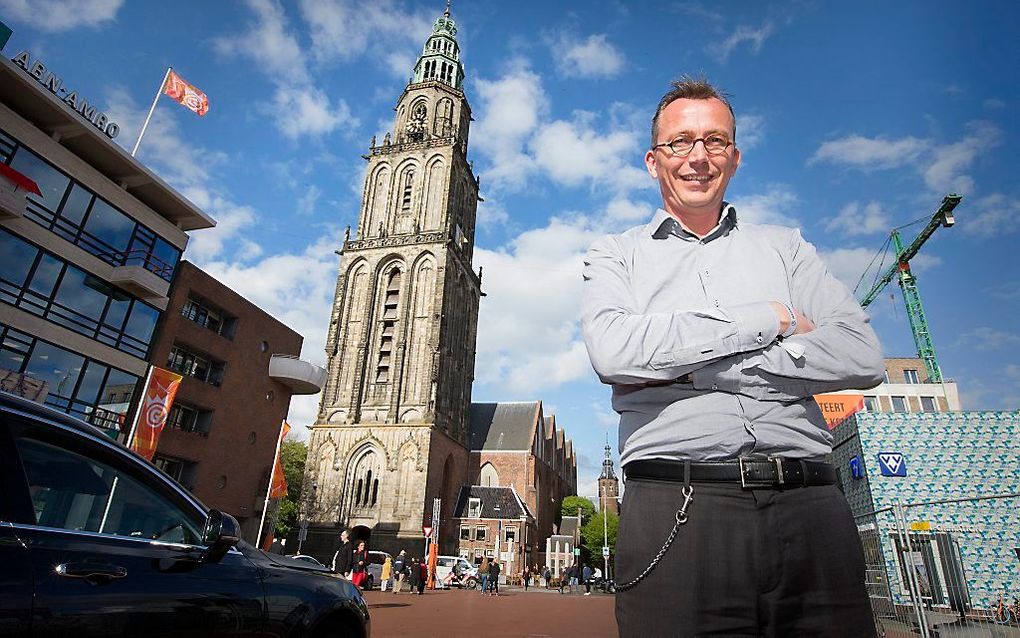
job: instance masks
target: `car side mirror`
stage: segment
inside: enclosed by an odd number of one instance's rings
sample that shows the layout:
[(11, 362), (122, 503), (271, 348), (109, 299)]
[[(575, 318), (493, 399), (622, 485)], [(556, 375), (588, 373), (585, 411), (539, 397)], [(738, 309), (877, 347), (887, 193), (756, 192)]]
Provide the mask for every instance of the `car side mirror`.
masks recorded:
[(203, 534), (203, 541), (208, 548), (204, 557), (205, 562), (218, 562), (234, 544), (240, 541), (241, 536), (239, 523), (230, 515), (214, 509), (209, 511)]

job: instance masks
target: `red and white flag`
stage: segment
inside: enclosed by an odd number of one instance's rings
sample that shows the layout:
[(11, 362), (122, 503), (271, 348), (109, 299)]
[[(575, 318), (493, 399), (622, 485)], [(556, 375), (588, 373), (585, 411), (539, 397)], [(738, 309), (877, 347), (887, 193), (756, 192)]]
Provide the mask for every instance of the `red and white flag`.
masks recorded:
[(287, 495), (288, 488), (282, 463), (282, 442), (290, 430), (291, 426), (285, 420), (281, 430), (277, 454), (271, 479), (271, 484), (269, 494), (269, 499), (277, 499), (282, 498)]
[(151, 461), (155, 453), (160, 435), (164, 427), (177, 390), (183, 377), (172, 372), (154, 367), (151, 374), (141, 402), (136, 420), (135, 434), (131, 443), (131, 449), (144, 458)]
[(168, 74), (163, 89), (164, 93), (179, 103), (193, 111), (200, 116), (205, 115), (209, 109), (209, 100), (205, 93), (202, 92), (187, 82), (175, 72), (171, 70)]

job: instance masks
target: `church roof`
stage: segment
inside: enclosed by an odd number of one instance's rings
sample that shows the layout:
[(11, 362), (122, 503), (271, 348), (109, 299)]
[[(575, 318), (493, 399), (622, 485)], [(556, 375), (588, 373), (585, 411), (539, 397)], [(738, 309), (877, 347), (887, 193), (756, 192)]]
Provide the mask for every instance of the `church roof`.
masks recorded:
[(576, 516), (563, 516), (558, 531), (557, 529), (558, 535), (569, 536), (574, 536), (579, 526), (579, 518)]
[(462, 486), (454, 512), (454, 518), (468, 518), (468, 498), (478, 498), (481, 502), (481, 513), (479, 518), (498, 519), (520, 519), (523, 515), (533, 519), (533, 515), (517, 494), (513, 487)]
[(535, 428), (541, 411), (541, 402), (501, 402), (499, 403), (472, 403), (470, 415), (470, 449), (474, 451), (511, 451), (530, 450), (534, 439)]

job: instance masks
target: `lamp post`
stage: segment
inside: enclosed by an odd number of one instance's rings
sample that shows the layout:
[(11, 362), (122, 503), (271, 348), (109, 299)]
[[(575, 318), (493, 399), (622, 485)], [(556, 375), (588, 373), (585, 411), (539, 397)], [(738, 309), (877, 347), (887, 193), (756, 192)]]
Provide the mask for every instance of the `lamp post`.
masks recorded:
[(608, 497), (606, 493), (606, 486), (600, 484), (600, 491), (602, 498), (601, 503), (604, 526), (604, 542), (603, 546), (604, 570), (603, 578), (608, 579), (609, 575), (608, 568), (608, 556), (605, 549), (608, 548), (608, 520), (607, 501)]

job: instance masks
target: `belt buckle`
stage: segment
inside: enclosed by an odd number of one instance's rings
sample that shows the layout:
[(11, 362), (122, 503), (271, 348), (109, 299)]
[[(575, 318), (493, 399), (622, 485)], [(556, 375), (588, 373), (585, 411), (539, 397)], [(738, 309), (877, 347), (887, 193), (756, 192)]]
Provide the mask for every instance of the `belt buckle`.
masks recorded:
[[(750, 457), (740, 456), (738, 460), (741, 484), (742, 489), (757, 488), (764, 488), (784, 484), (784, 479), (782, 461), (781, 457)], [(759, 479), (755, 480), (747, 478), (752, 469), (744, 463), (756, 462), (760, 463), (764, 462), (774, 464), (776, 469), (776, 478), (772, 479)]]

